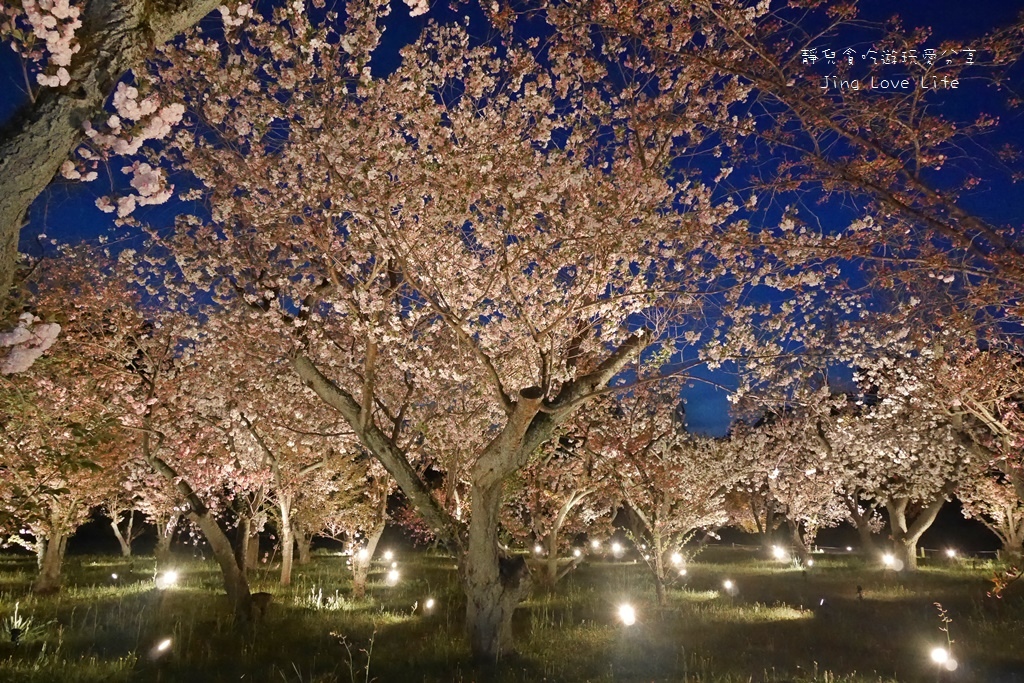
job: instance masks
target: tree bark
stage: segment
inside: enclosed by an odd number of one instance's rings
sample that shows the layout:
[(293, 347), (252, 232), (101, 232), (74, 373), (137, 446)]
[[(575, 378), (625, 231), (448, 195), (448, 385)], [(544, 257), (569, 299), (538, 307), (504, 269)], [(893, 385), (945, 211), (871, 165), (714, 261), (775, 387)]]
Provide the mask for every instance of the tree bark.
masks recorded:
[(134, 510), (130, 510), (126, 532), (122, 533), (119, 524), (118, 517), (121, 515), (119, 511), (113, 513), (110, 525), (119, 543), (121, 551), (122, 557), (131, 557), (132, 553), (131, 546), (133, 526), (134, 526)]
[(472, 491), (472, 515), (468, 533), (467, 547), (460, 564), (462, 584), (467, 599), (466, 620), (472, 652), (478, 660), (494, 662), (510, 649), (512, 642), (511, 621), (514, 610), (530, 589), (530, 573), (524, 557), (509, 558), (499, 552), (499, 517), (502, 498), (502, 480), (485, 485), (474, 484)]
[(63, 88), (43, 88), (33, 102), (27, 103), (0, 131), (0, 318), (7, 313), (17, 260), (19, 235), (31, 205), (53, 179), (62, 164), (83, 139), (83, 122), (101, 114), (104, 102), (125, 72), (141, 63), (156, 46), (169, 40), (215, 9), (219, 3), (213, 0), (174, 0), (160, 4), (137, 0), (92, 0), (86, 5), (78, 35), (81, 49), (70, 64), (71, 83)]
[(227, 595), (236, 619), (240, 623), (249, 623), (252, 618), (252, 600), (246, 574), (237, 561), (230, 541), (210, 512), (204, 509), (202, 513), (193, 511), (188, 514), (190, 518), (200, 529), (210, 546), (212, 552), (220, 567)]
[(179, 513), (174, 513), (165, 521), (157, 520), (157, 543), (155, 549), (155, 557), (158, 568), (164, 566), (170, 561), (170, 548), (172, 540), (180, 518)]
[(291, 584), (295, 541), (293, 532), (291, 512), (292, 498), (290, 494), (280, 492), (279, 497), (281, 558), (280, 585), (287, 586)]
[(33, 592), (39, 594), (53, 593), (60, 589), (62, 580), (61, 573), (63, 557), (66, 549), (67, 536), (61, 532), (55, 532), (48, 536), (43, 542), (46, 546), (43, 550), (39, 573), (33, 585)]
[(905, 498), (894, 498), (886, 501), (886, 508), (888, 513), (894, 547), (894, 557), (903, 564), (903, 569), (907, 571), (916, 571), (918, 567), (917, 560), (917, 544), (921, 536), (931, 525), (935, 520), (939, 511), (945, 502), (944, 497), (940, 496), (922, 509), (912, 521), (908, 520), (907, 511), (909, 500)]
[(367, 537), (367, 543), (362, 550), (366, 551), (361, 557), (358, 552), (352, 557), (353, 577), (353, 598), (365, 598), (369, 570), (377, 546), (386, 526), (386, 520), (382, 517)]
[(297, 565), (307, 565), (311, 560), (311, 547), (312, 535), (300, 530), (296, 530), (295, 535), (297, 550)]
[(787, 524), (789, 528), (792, 542), (802, 565), (806, 566), (810, 556), (809, 549), (807, 548), (800, 530), (799, 523), (787, 518)]

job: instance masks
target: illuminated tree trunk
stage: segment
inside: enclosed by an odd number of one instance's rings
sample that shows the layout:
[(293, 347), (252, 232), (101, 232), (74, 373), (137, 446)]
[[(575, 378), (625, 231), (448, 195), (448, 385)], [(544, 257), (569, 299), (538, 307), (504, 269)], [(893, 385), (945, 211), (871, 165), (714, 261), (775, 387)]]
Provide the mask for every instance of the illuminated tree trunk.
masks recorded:
[(123, 557), (131, 557), (132, 552), (131, 547), (132, 535), (135, 515), (134, 510), (130, 510), (127, 522), (126, 530), (122, 533), (119, 523), (120, 511), (113, 511), (110, 525), (120, 545), (121, 553)]
[(180, 514), (174, 513), (169, 516), (166, 520), (157, 519), (157, 543), (155, 549), (155, 557), (158, 568), (164, 566), (170, 561), (170, 547), (176, 529), (180, 519)]
[(941, 496), (924, 507), (910, 522), (908, 515), (909, 500), (905, 498), (893, 498), (886, 501), (886, 508), (888, 513), (894, 547), (894, 557), (903, 564), (903, 569), (907, 571), (916, 571), (918, 567), (917, 562), (917, 544), (922, 534), (932, 525), (946, 500)]
[(381, 517), (367, 537), (367, 544), (361, 550), (366, 551), (354, 554), (352, 559), (353, 575), (353, 597), (361, 598), (365, 597), (369, 569), (379, 541), (385, 529), (386, 521)]
[(484, 661), (496, 661), (503, 653), (508, 652), (512, 644), (511, 621), (514, 610), (530, 589), (530, 573), (523, 557), (508, 558), (499, 552), (499, 516), (502, 497), (502, 480), (485, 485), (474, 484), (472, 488), (472, 515), (469, 527), (467, 545), (460, 567), (463, 588), (467, 599), (466, 620), (471, 648), (477, 658)]
[(802, 564), (806, 566), (810, 558), (810, 554), (801, 532), (799, 522), (787, 519), (787, 524), (789, 528), (792, 542), (795, 550)]
[(165, 478), (188, 504), (189, 508), (188, 518), (196, 524), (207, 541), (220, 568), (225, 588), (236, 622), (241, 625), (252, 621), (252, 600), (246, 575), (236, 556), (230, 540), (199, 496), (194, 492), (189, 484), (170, 466), (151, 451), (150, 434), (147, 430), (143, 435), (143, 453), (146, 460), (156, 473)]
[(293, 530), (291, 513), (292, 495), (282, 492), (279, 495), (281, 561), (280, 584), (285, 587), (291, 584), (295, 541)]
[(67, 535), (61, 531), (57, 531), (50, 534), (45, 540), (45, 547), (42, 554), (42, 560), (39, 573), (33, 585), (33, 592), (39, 594), (53, 593), (60, 589), (62, 580), (61, 573), (63, 559), (66, 549)]

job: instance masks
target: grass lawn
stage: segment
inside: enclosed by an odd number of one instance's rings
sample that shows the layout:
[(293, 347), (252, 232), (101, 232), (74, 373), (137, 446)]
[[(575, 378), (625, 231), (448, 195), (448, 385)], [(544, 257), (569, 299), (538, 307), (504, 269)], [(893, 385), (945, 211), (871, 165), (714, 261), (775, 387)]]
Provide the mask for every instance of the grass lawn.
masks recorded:
[[(537, 593), (517, 613), (514, 626), (518, 653), (489, 668), (472, 665), (462, 635), (462, 604), (451, 559), (419, 553), (397, 556), (401, 577), (396, 586), (385, 586), (382, 565), (367, 599), (353, 602), (344, 558), (322, 554), (297, 571), (293, 587), (281, 589), (272, 570), (256, 572), (252, 588), (276, 594), (267, 617), (247, 633), (233, 629), (214, 563), (183, 559), (175, 564), (181, 578), (176, 586), (163, 592), (154, 588), (152, 559), (136, 558), (133, 567), (115, 557), (68, 557), (64, 591), (55, 597), (28, 597), (34, 566), (31, 558), (0, 555), (0, 620), (11, 616), (19, 600), (19, 614), (35, 622), (16, 646), (0, 632), (0, 681), (206, 682), (229, 681), (327, 682), (404, 681), (977, 681), (987, 683), (1024, 682), (1024, 597), (1017, 586), (1002, 601), (986, 597), (993, 566), (943, 563), (909, 576), (862, 567), (854, 557), (820, 556), (807, 574), (781, 564), (756, 560), (738, 551), (710, 548), (688, 567), (686, 582), (671, 590), (667, 606), (658, 608), (652, 584), (639, 564), (602, 562), (586, 564), (564, 580), (554, 594)], [(946, 642), (935, 601), (948, 611), (957, 671), (940, 673), (928, 653)], [(626, 600), (636, 608), (637, 624), (626, 628), (616, 619), (617, 607)], [(732, 596), (722, 588), (727, 578), (736, 584)], [(424, 609), (428, 597), (436, 601), (432, 610)]]

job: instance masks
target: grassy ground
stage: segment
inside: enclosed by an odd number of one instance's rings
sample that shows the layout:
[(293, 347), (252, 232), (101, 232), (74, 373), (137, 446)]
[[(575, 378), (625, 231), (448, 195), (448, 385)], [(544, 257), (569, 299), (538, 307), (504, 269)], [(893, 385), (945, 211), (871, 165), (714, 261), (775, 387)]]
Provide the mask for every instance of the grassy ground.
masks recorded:
[[(420, 554), (398, 558), (402, 578), (395, 587), (384, 585), (379, 573), (368, 600), (348, 600), (349, 581), (343, 558), (323, 555), (298, 571), (294, 586), (281, 590), (271, 573), (258, 572), (252, 589), (276, 593), (269, 615), (249, 633), (232, 628), (215, 565), (192, 560), (175, 563), (182, 577), (177, 586), (163, 592), (154, 589), (152, 560), (137, 558), (132, 569), (117, 557), (70, 557), (64, 593), (49, 598), (26, 597), (34, 568), (30, 558), (0, 557), (0, 620), (9, 617), (20, 600), (19, 615), (32, 617), (34, 625), (16, 646), (0, 632), (0, 681), (146, 681), (202, 683), (220, 681), (340, 682), (393, 681), (852, 681), (1024, 681), (1024, 598), (1017, 592), (1000, 601), (985, 597), (992, 567), (947, 564), (904, 577), (862, 567), (852, 558), (820, 558), (809, 573), (724, 550), (710, 550), (689, 566), (686, 584), (671, 590), (667, 606), (658, 609), (651, 584), (642, 567), (629, 563), (587, 563), (567, 578), (554, 594), (538, 593), (518, 611), (514, 625), (519, 653), (492, 668), (473, 666), (462, 638), (462, 608), (451, 559)], [(940, 674), (929, 658), (930, 649), (947, 641), (934, 602), (948, 610), (958, 671)], [(616, 621), (617, 606), (626, 600), (636, 607), (638, 623), (626, 628)], [(734, 596), (722, 589), (726, 578), (736, 582)], [(423, 609), (429, 596), (437, 602), (432, 611)], [(169, 638), (171, 643), (161, 653), (156, 646)]]

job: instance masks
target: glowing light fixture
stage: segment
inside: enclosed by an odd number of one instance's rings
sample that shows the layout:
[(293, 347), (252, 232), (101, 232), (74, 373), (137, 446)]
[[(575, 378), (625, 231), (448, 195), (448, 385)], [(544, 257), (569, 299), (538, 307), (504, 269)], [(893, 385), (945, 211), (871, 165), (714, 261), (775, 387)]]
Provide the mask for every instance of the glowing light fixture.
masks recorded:
[(676, 552), (671, 555), (671, 560), (672, 564), (678, 566), (683, 563), (683, 557), (680, 552)]
[(390, 569), (387, 574), (387, 581), (388, 585), (394, 585), (398, 582), (400, 575), (398, 569)]
[(171, 639), (163, 639), (156, 647), (157, 652), (163, 652), (168, 650), (171, 646), (172, 642)]
[(591, 541), (591, 548), (595, 550), (599, 549), (601, 545), (600, 541), (595, 539)]
[(178, 577), (178, 573), (173, 570), (162, 572), (156, 579), (156, 587), (162, 590), (169, 588), (177, 583)]
[(636, 623), (636, 613), (634, 608), (628, 603), (624, 603), (618, 607), (618, 616), (623, 625), (630, 626)]
[(582, 553), (582, 551), (578, 548), (577, 548), (573, 550), (573, 556), (577, 558), (581, 557)]
[(425, 601), (424, 606), (425, 610), (432, 610), (435, 606), (435, 601), (433, 598), (429, 598)]
[(388, 550), (384, 552), (383, 556), (385, 560), (389, 562), (393, 560), (394, 554), (391, 550)]
[(780, 560), (785, 559), (786, 555), (785, 550), (778, 546), (772, 546), (772, 554), (774, 558)]
[(613, 554), (617, 557), (621, 555), (623, 551), (622, 545), (615, 541), (612, 545), (612, 550)]
[(957, 555), (957, 551), (954, 549), (950, 548), (946, 550), (946, 554), (948, 558), (955, 558)]

